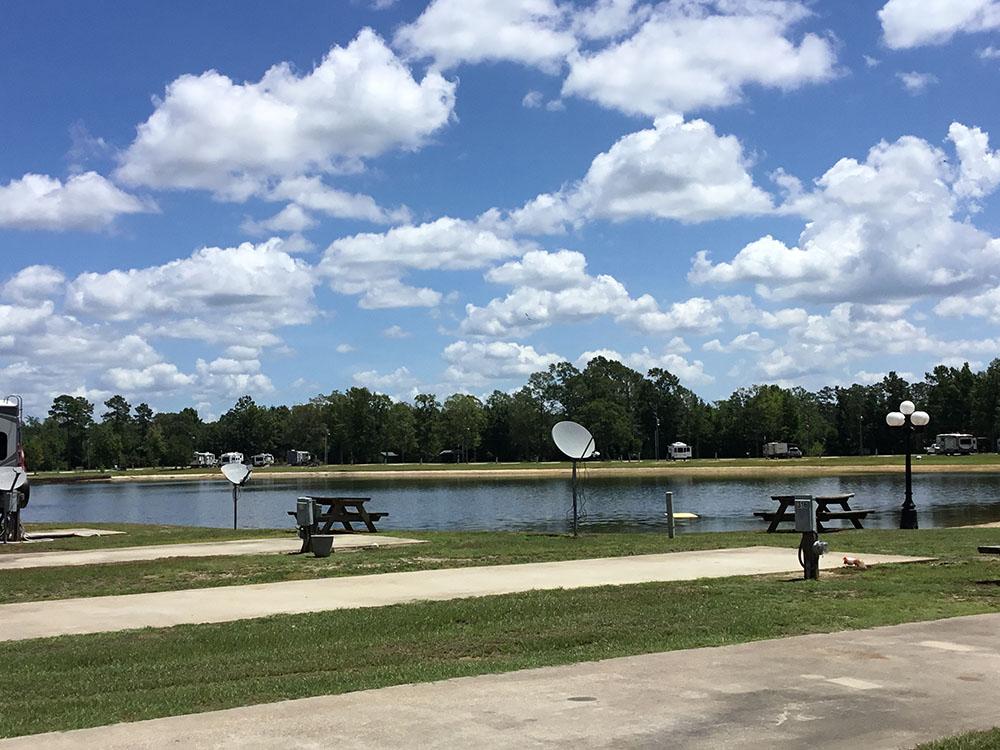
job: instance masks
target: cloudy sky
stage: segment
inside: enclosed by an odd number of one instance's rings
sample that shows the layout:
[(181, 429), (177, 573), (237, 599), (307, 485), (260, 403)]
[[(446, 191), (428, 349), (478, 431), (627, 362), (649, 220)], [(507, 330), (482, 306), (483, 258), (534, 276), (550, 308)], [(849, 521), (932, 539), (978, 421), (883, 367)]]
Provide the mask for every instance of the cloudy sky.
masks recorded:
[(359, 384), (405, 399), (419, 391), (483, 393), (520, 386), (530, 373), (562, 359), (582, 365), (598, 352), (641, 370), (663, 366), (708, 400), (757, 381), (806, 386), (874, 382), (890, 369), (916, 379), (937, 362), (985, 364), (1000, 353), (1000, 98), (1000, 3), (996, 0), (672, 0), (649, 3), (627, 0), (352, 0), (269, 4), (9, 1), (0, 10), (0, 254), (0, 384), (40, 416), (60, 392), (101, 400), (116, 392), (164, 411), (192, 404), (210, 418), (247, 392), (263, 403), (289, 403)]

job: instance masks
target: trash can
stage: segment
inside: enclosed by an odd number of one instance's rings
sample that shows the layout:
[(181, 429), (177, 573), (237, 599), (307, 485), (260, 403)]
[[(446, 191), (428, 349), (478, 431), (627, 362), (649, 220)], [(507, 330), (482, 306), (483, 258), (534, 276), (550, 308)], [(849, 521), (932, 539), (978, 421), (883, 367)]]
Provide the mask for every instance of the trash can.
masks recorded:
[(312, 551), (317, 558), (329, 557), (332, 551), (334, 536), (329, 534), (315, 534), (310, 537)]

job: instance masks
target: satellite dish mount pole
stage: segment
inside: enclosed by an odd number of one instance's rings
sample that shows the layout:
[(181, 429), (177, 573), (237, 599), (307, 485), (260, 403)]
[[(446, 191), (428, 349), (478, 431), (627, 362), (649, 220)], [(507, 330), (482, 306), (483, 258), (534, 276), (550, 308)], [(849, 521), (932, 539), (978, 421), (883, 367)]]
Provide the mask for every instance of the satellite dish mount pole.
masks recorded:
[(233, 491), (233, 529), (236, 530), (237, 528), (237, 509), (238, 497), (239, 485), (233, 483), (232, 493)]
[(573, 536), (578, 537), (578, 513), (577, 490), (577, 459), (572, 459), (572, 495), (573, 517)]

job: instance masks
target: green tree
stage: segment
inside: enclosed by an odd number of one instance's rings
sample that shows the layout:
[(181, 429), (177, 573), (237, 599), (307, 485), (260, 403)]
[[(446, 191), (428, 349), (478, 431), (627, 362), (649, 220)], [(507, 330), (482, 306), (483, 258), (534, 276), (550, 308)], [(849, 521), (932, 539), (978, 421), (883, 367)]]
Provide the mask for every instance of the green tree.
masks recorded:
[(461, 461), (468, 462), (470, 452), (474, 452), (481, 443), (483, 431), (486, 425), (486, 415), (481, 401), (476, 397), (465, 394), (454, 394), (446, 400), (441, 411), (441, 419), (445, 445), (458, 450)]
[(49, 418), (62, 435), (61, 443), (64, 447), (64, 453), (59, 462), (70, 468), (87, 465), (87, 442), (88, 432), (93, 423), (93, 404), (83, 397), (75, 397), (64, 394), (55, 398), (48, 412)]

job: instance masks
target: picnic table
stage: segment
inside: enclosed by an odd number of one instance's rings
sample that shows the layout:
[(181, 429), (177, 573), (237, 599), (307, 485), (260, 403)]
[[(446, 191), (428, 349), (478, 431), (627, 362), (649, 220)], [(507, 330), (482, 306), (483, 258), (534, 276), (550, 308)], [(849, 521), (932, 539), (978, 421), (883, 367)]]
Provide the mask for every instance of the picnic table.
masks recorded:
[[(362, 522), (368, 532), (377, 532), (376, 522), (387, 516), (388, 512), (369, 512), (364, 505), (372, 498), (366, 497), (337, 497), (303, 496), (298, 499), (313, 503), (313, 521), (311, 526), (300, 526), (300, 534), (303, 539), (303, 552), (310, 550), (310, 540), (313, 535), (332, 534), (334, 524), (340, 524), (343, 532), (354, 533), (358, 531), (353, 524)], [(297, 511), (288, 511), (289, 516), (297, 516)]]
[[(794, 502), (798, 499), (810, 499), (816, 502), (817, 531), (822, 532), (831, 532), (839, 529), (824, 527), (822, 522), (837, 519), (850, 520), (854, 528), (860, 529), (864, 527), (861, 522), (872, 511), (868, 509), (851, 509), (850, 501), (856, 493), (846, 493), (834, 495), (817, 496), (807, 495), (772, 495), (772, 500), (779, 504), (778, 510), (774, 512), (768, 511), (753, 512), (755, 516), (769, 522), (768, 533), (778, 531), (778, 526), (783, 522), (794, 522)], [(830, 508), (838, 505), (839, 510)]]

